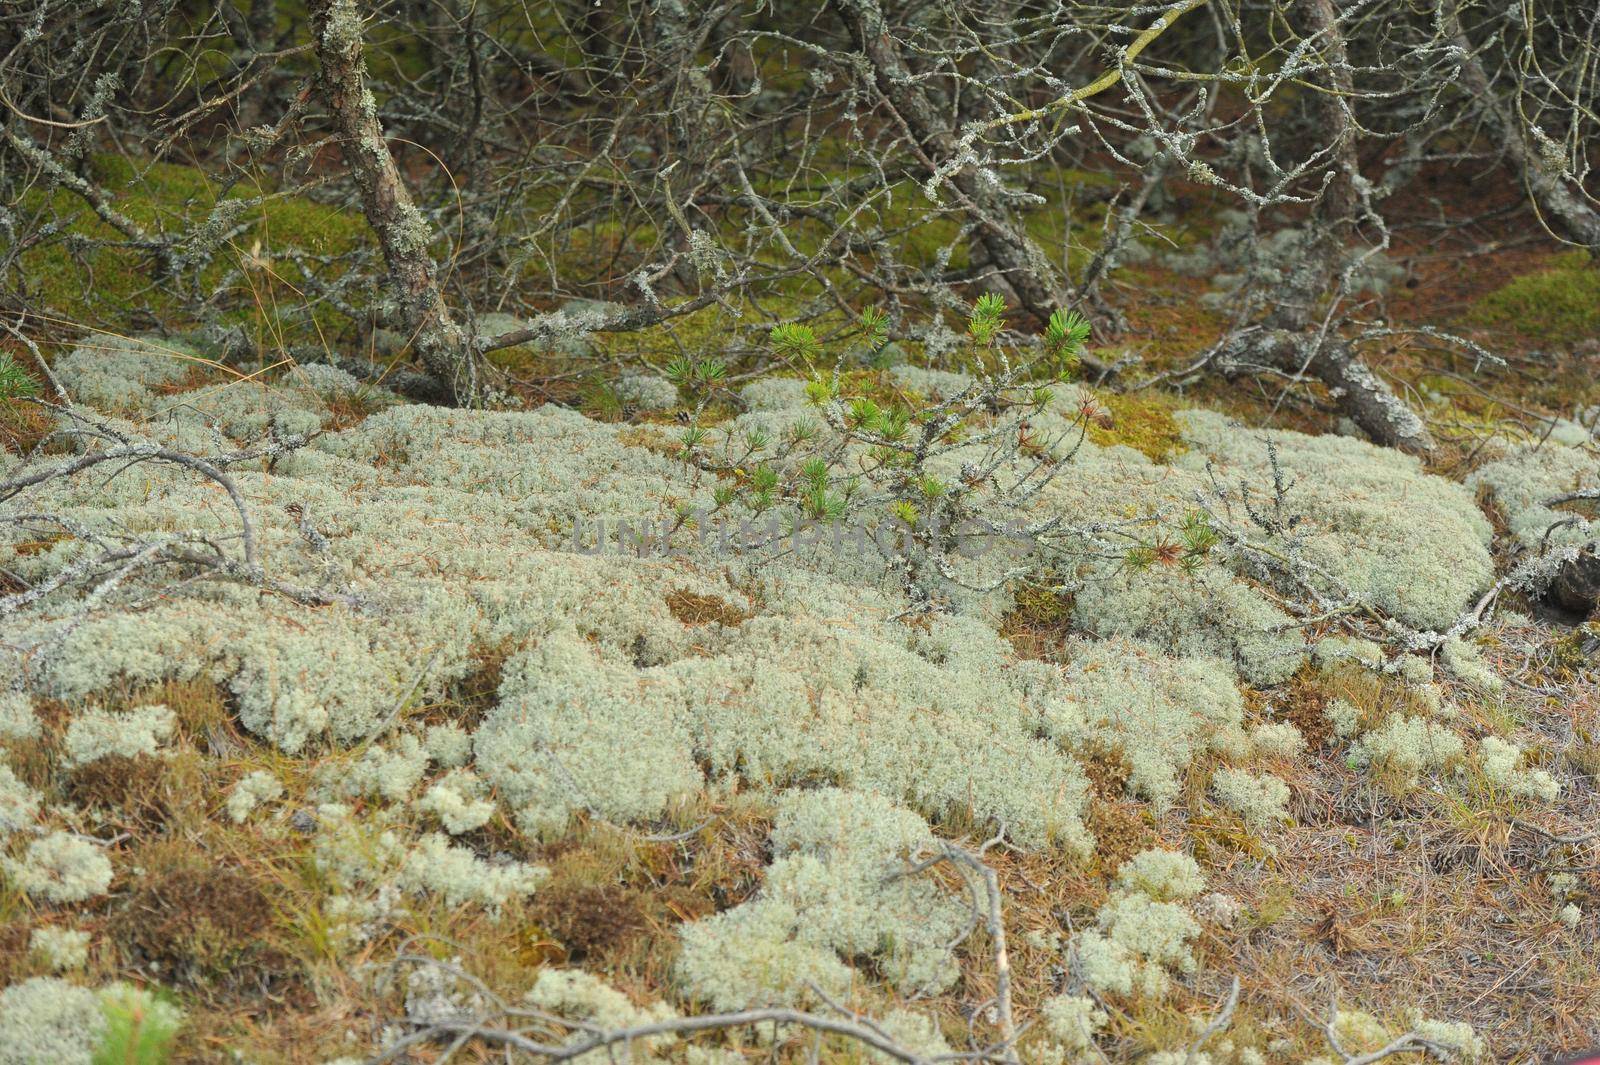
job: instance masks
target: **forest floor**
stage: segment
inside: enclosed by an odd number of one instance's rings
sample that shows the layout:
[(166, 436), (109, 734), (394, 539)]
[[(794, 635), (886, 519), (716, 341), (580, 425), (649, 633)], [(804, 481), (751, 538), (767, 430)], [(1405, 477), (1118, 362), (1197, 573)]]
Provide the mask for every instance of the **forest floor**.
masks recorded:
[[(1168, 377), (1214, 343), (1226, 321), (1206, 300), (1220, 271), (1186, 269), (1176, 253), (1215, 254), (1184, 211), (1104, 288), (1127, 327), (1091, 345), (1120, 375), (1057, 387), (1030, 430), (1084, 438), (1032, 514), (1139, 526), (1143, 553), (1051, 563), (981, 594), (952, 587), (939, 612), (918, 614), (880, 558), (852, 550), (728, 551), (682, 528), (673, 553), (573, 549), (596, 524), (738, 508), (758, 463), (787, 472), (794, 426), (827, 436), (802, 379), (716, 310), (648, 334), (598, 337), (579, 349), (499, 352), (525, 409), (459, 411), (420, 406), (332, 367), (266, 353), (259, 366), (219, 362), (200, 340), (114, 306), (153, 298), (79, 262), (42, 263), (64, 324), (38, 341), (87, 425), (223, 463), (241, 502), (190, 466), (145, 462), (61, 478), (2, 504), (57, 516), (0, 530), (0, 596), (18, 595), (81, 558), (90, 537), (213, 536), (234, 552), (241, 509), (273, 589), (141, 569), (106, 602), (70, 584), (4, 619), (0, 729), (0, 1060), (91, 1059), (113, 1018), (71, 991), (135, 983), (178, 1011), (171, 1061), (507, 1061), (511, 1029), (538, 1043), (575, 1046), (589, 1033), (755, 1006), (790, 1006), (871, 1030), (926, 1057), (983, 1052), (1015, 1027), (1020, 1061), (1341, 1062), (1413, 1035), (1441, 1057), (1524, 1062), (1600, 1043), (1600, 626), (1505, 589), (1482, 627), (1417, 654), (1382, 623), (1438, 632), (1547, 539), (1600, 528), (1593, 512), (1544, 500), (1600, 485), (1600, 272), (1499, 203), (1476, 203), (1481, 223), (1440, 237), (1425, 219), (1473, 190), (1444, 179), (1410, 205), (1361, 317), (1466, 334), (1506, 361), (1493, 367), (1417, 333), (1364, 353), (1424, 415), (1440, 446), (1420, 461), (1348, 437), (1327, 399), (1267, 378)], [(1220, 555), (1178, 566), (1164, 554), (1215, 477), (1271, 495), (1271, 462), (1282, 462), (1303, 547), (1361, 606), (1346, 618), (1293, 616), (1286, 590)], [(587, 1061), (888, 1060), (855, 1037), (764, 1025), (644, 1036)], [(850, 370), (849, 387), (889, 409), (924, 409), (963, 385), (909, 344)], [(0, 482), (64, 460), (60, 415), (18, 398), (0, 408)], [(262, 230), (360, 239), (315, 204), (281, 201)], [(665, 378), (676, 353), (723, 355), (729, 380), (696, 393)], [(263, 267), (252, 320), (267, 338), (292, 295)], [(236, 452), (299, 435), (310, 441), (243, 461)], [(745, 447), (740, 463), (703, 457)]]

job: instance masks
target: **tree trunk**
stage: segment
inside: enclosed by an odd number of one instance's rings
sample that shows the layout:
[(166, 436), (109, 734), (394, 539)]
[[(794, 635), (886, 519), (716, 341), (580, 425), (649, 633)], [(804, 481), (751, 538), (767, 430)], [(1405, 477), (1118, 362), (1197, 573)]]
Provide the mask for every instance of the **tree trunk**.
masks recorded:
[[(1030, 240), (990, 184), (981, 179), (974, 166), (962, 165), (949, 178), (962, 207), (975, 227), (974, 260), (993, 266), (1024, 310), (1042, 322), (1067, 302), (1063, 286), (1044, 253)], [(949, 124), (915, 80), (889, 31), (878, 0), (835, 0), (853, 39), (872, 67), (874, 87), (891, 108), (894, 120), (902, 125), (929, 176), (954, 155), (957, 141)]]
[(1321, 125), (1332, 139), (1333, 173), (1308, 222), (1310, 237), (1302, 263), (1288, 274), (1282, 290), (1262, 324), (1262, 329), (1243, 338), (1228, 355), (1297, 373), (1305, 369), (1320, 378), (1346, 415), (1377, 443), (1412, 452), (1428, 452), (1435, 446), (1422, 420), (1346, 344), (1320, 330), (1316, 310), (1338, 281), (1362, 205), (1356, 184), (1359, 175), (1354, 126), (1343, 102), (1354, 97), (1344, 39), (1331, 0), (1299, 0), (1298, 7), (1311, 33), (1319, 38), (1327, 69), (1327, 83), (1318, 96)]
[(483, 390), (480, 361), (468, 335), (452, 318), (438, 285), (436, 268), (427, 249), (434, 237), (433, 229), (416, 207), (387, 146), (374, 98), (366, 85), (361, 15), (356, 0), (312, 0), (308, 7), (315, 50), (320, 68), (320, 86), (334, 123), (343, 157), (359, 189), (364, 215), (377, 236), (384, 257), (399, 322), (428, 372), (444, 384), (457, 403), (468, 405), (480, 402)]
[(1593, 255), (1600, 256), (1600, 211), (1571, 189), (1564, 166), (1539, 148), (1526, 124), (1499, 98), (1459, 19), (1459, 4), (1452, 0), (1445, 6), (1444, 29), (1462, 53), (1461, 83), (1497, 136), (1507, 160), (1528, 191), (1544, 220), (1560, 236), (1586, 247)]

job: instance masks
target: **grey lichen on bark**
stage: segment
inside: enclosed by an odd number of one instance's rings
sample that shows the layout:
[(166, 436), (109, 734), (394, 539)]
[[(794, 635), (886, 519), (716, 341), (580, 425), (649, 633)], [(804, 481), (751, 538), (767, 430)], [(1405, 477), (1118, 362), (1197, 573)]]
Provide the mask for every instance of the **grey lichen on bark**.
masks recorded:
[(439, 287), (437, 268), (428, 249), (434, 240), (433, 228), (415, 204), (387, 144), (375, 98), (366, 82), (362, 14), (357, 0), (312, 0), (308, 7), (319, 70), (320, 87), (334, 123), (342, 154), (359, 191), (363, 212), (379, 242), (386, 266), (396, 322), (428, 372), (446, 386), (455, 401), (463, 405), (480, 405), (488, 396), (483, 363), (467, 331), (454, 319)]

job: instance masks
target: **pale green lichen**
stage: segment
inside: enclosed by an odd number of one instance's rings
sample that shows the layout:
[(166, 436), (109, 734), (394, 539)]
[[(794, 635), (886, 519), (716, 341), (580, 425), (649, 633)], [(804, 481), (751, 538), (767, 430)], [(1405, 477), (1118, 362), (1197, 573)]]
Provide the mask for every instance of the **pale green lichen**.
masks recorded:
[(1288, 787), (1280, 778), (1266, 774), (1258, 774), (1230, 767), (1224, 767), (1217, 770), (1212, 777), (1211, 788), (1219, 804), (1238, 815), (1249, 825), (1259, 828), (1290, 819), (1287, 806), (1290, 795)]
[(274, 801), (283, 795), (285, 789), (277, 777), (267, 770), (255, 770), (240, 779), (231, 790), (226, 805), (228, 815), (234, 823), (243, 823), (262, 803)]
[(90, 1065), (107, 1025), (99, 995), (55, 977), (34, 977), (0, 991), (0, 1065)]
[(437, 819), (449, 834), (456, 835), (476, 830), (488, 822), (498, 807), (486, 798), (487, 789), (475, 774), (457, 769), (431, 785), (415, 805), (418, 810)]
[(438, 894), (448, 906), (458, 906), (474, 903), (493, 910), (512, 900), (532, 894), (548, 875), (544, 868), (514, 861), (488, 862), (466, 848), (450, 843), (447, 837), (434, 832), (422, 837), (401, 863), (398, 880), (401, 887), (411, 892)]
[(45, 926), (34, 929), (29, 941), (29, 952), (52, 972), (61, 972), (82, 968), (87, 962), (91, 935), (86, 931), (55, 926)]
[(1041, 720), (1045, 729), (1075, 751), (1117, 751), (1129, 769), (1128, 789), (1156, 803), (1169, 803), (1178, 793), (1178, 775), (1203, 751), (1243, 744), (1243, 700), (1226, 665), (1212, 660), (1169, 657), (1149, 646), (1122, 640), (1074, 643), (1070, 665), (1051, 698), (1046, 699)]
[(795, 1004), (811, 1000), (810, 983), (832, 996), (847, 989), (851, 972), (843, 959), (871, 955), (888, 981), (905, 991), (931, 993), (947, 987), (958, 974), (950, 948), (971, 909), (925, 876), (908, 872), (916, 858), (937, 852), (937, 844), (921, 817), (878, 796), (832, 788), (786, 795), (780, 802), (772, 839), (775, 857), (758, 896), (722, 914), (684, 926), (677, 973), (691, 996), (719, 1009), (736, 1009), (758, 1004)]
[(1131, 857), (1118, 868), (1115, 885), (1119, 891), (1136, 892), (1158, 901), (1185, 901), (1197, 897), (1205, 888), (1205, 881), (1202, 871), (1192, 857), (1183, 853), (1159, 849), (1147, 849)]
[(1322, 708), (1322, 715), (1329, 723), (1335, 736), (1342, 739), (1353, 738), (1359, 730), (1361, 715), (1360, 710), (1347, 700), (1340, 698), (1333, 698)]
[(1548, 442), (1516, 448), (1468, 476), (1466, 485), (1486, 492), (1490, 500), (1504, 514), (1509, 530), (1523, 548), (1531, 550), (1580, 544), (1600, 535), (1600, 522), (1576, 508), (1548, 502), (1563, 495), (1600, 488), (1600, 461), (1590, 450)]
[(40, 735), (41, 727), (30, 700), (20, 692), (6, 691), (0, 693), (0, 741), (9, 741), (33, 739)]
[(9, 877), (28, 894), (52, 903), (67, 904), (78, 902), (106, 893), (112, 878), (112, 866), (102, 849), (85, 839), (67, 832), (57, 831), (31, 842), (20, 860), (0, 859)]
[(1466, 753), (1464, 741), (1447, 727), (1417, 716), (1397, 714), (1387, 719), (1379, 728), (1362, 736), (1353, 747), (1353, 755), (1359, 764), (1366, 764), (1403, 788), (1414, 786), (1422, 774), (1438, 772), (1456, 765)]
[(1090, 1050), (1099, 1031), (1107, 1024), (1109, 1017), (1090, 996), (1078, 994), (1061, 994), (1046, 1000), (1040, 1008), (1042, 1023), (1053, 1044), (1044, 1051), (1048, 1059), (1054, 1061), (1078, 1060)]
[(1449, 1021), (1427, 1018), (1414, 1008), (1405, 1014), (1406, 1027), (1427, 1042), (1446, 1048), (1445, 1053), (1453, 1060), (1471, 1063), (1483, 1060), (1488, 1054), (1488, 1046), (1469, 1022)]
[(425, 775), (429, 762), (428, 753), (415, 735), (407, 733), (397, 737), (392, 744), (376, 744), (370, 747), (352, 764), (342, 770), (334, 770), (331, 775), (337, 777), (334, 793), (349, 797), (370, 796), (397, 802), (409, 796)]
[(1383, 649), (1375, 642), (1369, 640), (1339, 636), (1330, 636), (1317, 641), (1313, 648), (1313, 658), (1319, 668), (1328, 670), (1343, 662), (1354, 662), (1371, 669), (1378, 669), (1383, 663)]
[(1505, 682), (1486, 661), (1480, 648), (1458, 637), (1449, 637), (1440, 646), (1440, 658), (1446, 669), (1459, 680), (1484, 692), (1494, 693), (1504, 689)]
[(673, 800), (696, 791), (702, 778), (690, 755), (689, 737), (656, 687), (631, 666), (609, 660), (589, 643), (571, 632), (553, 635), (506, 664), (498, 704), (474, 739), (479, 767), (531, 831), (555, 831), (564, 828), (571, 813), (583, 809), (599, 816), (623, 821), (653, 818)]
[[(935, 1018), (925, 1013), (904, 1009), (896, 1009), (888, 1012), (876, 1022), (877, 1026), (891, 1037), (899, 1046), (916, 1054), (925, 1060), (936, 1060), (953, 1056), (955, 1052), (941, 1031)], [(874, 1049), (868, 1052), (870, 1059), (887, 1065), (904, 1059)]]
[[(594, 975), (580, 970), (547, 968), (542, 970), (524, 999), (533, 1007), (592, 1027), (573, 1035), (572, 1042), (581, 1042), (593, 1030), (607, 1031), (632, 1028), (673, 1019), (677, 1014), (662, 1002), (645, 1007), (637, 1006), (629, 998)], [(646, 1062), (662, 1060), (661, 1054), (676, 1043), (676, 1037), (669, 1033), (641, 1038), (628, 1044), (629, 1053), (637, 1060)], [(595, 1063), (614, 1060), (614, 1051), (602, 1049), (571, 1059), (578, 1062)]]
[[(1088, 845), (1080, 817), (1088, 791), (1079, 769), (1057, 746), (1039, 740), (1023, 694), (1009, 686), (1026, 675), (1009, 672), (1004, 649), (993, 630), (964, 619), (944, 619), (923, 634), (859, 612), (850, 628), (828, 623), (820, 593), (831, 586), (814, 581), (768, 586), (767, 614), (716, 632), (700, 629), (701, 654), (639, 670), (634, 652), (557, 633), (507, 664), (501, 702), (476, 735), (477, 765), (530, 830), (557, 832), (578, 809), (615, 820), (659, 817), (674, 798), (700, 787), (700, 761), (712, 773), (770, 787), (818, 777), (902, 798), (933, 815), (957, 805), (1007, 823), (1018, 841), (1034, 846), (1053, 837), (1081, 853)], [(839, 612), (864, 599), (839, 587)]]
[(69, 352), (54, 363), (53, 372), (76, 402), (111, 411), (146, 408), (157, 398), (154, 390), (181, 384), (207, 363), (194, 348), (184, 342), (151, 337), (130, 338), (92, 332)]
[(1286, 721), (1262, 723), (1249, 731), (1250, 746), (1257, 756), (1276, 759), (1292, 760), (1304, 753), (1307, 746), (1304, 736), (1294, 724)]
[(0, 763), (0, 838), (33, 825), (42, 801), (40, 794), (25, 782), (18, 778), (9, 766)]
[(65, 733), (64, 744), (67, 766), (82, 766), (108, 756), (132, 757), (155, 754), (163, 743), (170, 739), (176, 722), (174, 713), (164, 704), (139, 706), (126, 712), (111, 712), (95, 709), (80, 713), (69, 724)]
[(670, 410), (679, 404), (678, 390), (669, 380), (652, 374), (626, 373), (619, 377), (614, 386), (617, 397), (623, 404), (630, 405), (642, 411), (657, 411)]
[(1219, 465), (1223, 480), (1252, 479), (1271, 496), (1267, 440), (1275, 445), (1281, 469), (1295, 482), (1287, 504), (1302, 518), (1295, 530), (1303, 558), (1328, 573), (1360, 601), (1420, 628), (1446, 628), (1494, 577), (1488, 549), (1492, 531), (1468, 489), (1443, 478), (1425, 474), (1415, 457), (1346, 437), (1246, 430), (1215, 412), (1183, 411), (1176, 416), (1193, 451), (1175, 461), (1195, 468), (1209, 459)]
[(1086, 581), (1074, 598), (1074, 619), (1088, 631), (1102, 637), (1125, 636), (1170, 649), (1177, 654), (1192, 657), (1215, 657), (1231, 663), (1241, 676), (1257, 684), (1276, 684), (1292, 675), (1304, 659), (1304, 642), (1294, 633), (1292, 620), (1253, 588), (1215, 565), (1205, 565), (1195, 574), (1164, 568), (1135, 569), (1122, 566)]
[(315, 845), (315, 861), (338, 893), (338, 915), (346, 920), (346, 931), (361, 935), (360, 925), (369, 924), (398, 909), (401, 895), (438, 896), (449, 906), (477, 905), (494, 912), (511, 901), (531, 895), (549, 876), (546, 868), (497, 855), (486, 858), (467, 847), (454, 844), (447, 835), (434, 832), (412, 839), (404, 828), (403, 807), (386, 808), (363, 820), (342, 804), (323, 804), (317, 812), (322, 823)]
[(1561, 791), (1561, 784), (1545, 770), (1524, 768), (1522, 764), (1525, 753), (1522, 747), (1495, 736), (1487, 736), (1480, 742), (1478, 750), (1480, 770), (1491, 784), (1514, 796), (1535, 798), (1548, 802), (1557, 801)]
[(455, 723), (449, 722), (428, 727), (424, 736), (423, 746), (432, 762), (446, 769), (458, 768), (467, 764), (472, 758), (472, 735)]
[(1183, 902), (1204, 890), (1204, 880), (1192, 859), (1174, 852), (1150, 850), (1135, 856), (1119, 872), (1118, 881), (1110, 898), (1097, 912), (1097, 928), (1078, 935), (1072, 944), (1077, 970), (1086, 985), (1101, 993), (1163, 997), (1170, 985), (1170, 972), (1192, 972), (1197, 963), (1189, 946), (1200, 931), (1200, 924)]

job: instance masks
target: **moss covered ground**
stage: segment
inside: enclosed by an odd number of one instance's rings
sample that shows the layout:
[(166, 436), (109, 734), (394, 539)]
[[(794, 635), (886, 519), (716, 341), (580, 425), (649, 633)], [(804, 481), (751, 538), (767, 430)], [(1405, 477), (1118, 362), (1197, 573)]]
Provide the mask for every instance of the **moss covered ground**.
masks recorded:
[[(1600, 1006), (1595, 824), (1600, 719), (1590, 631), (1555, 627), (1511, 592), (1484, 628), (1420, 653), (1385, 625), (1442, 631), (1561, 518), (1563, 543), (1593, 532), (1593, 514), (1545, 500), (1600, 484), (1596, 444), (1573, 409), (1598, 399), (1581, 380), (1594, 318), (1593, 267), (1570, 256), (1508, 258), (1446, 308), (1402, 289), (1391, 301), (1421, 322), (1493, 330), (1574, 388), (1518, 384), (1523, 362), (1462, 381), (1402, 345), (1374, 359), (1411, 385), (1445, 446), (1425, 464), (1339, 434), (1331, 412), (1243, 381), (1138, 387), (1138, 377), (1192, 361), (1224, 323), (1196, 301), (1201, 284), (1154, 261), (1118, 271), (1107, 284), (1145, 289), (1113, 350), (1144, 361), (1125, 379), (1057, 385), (1027, 428), (1042, 438), (1080, 428), (1083, 442), (1023, 516), (1130, 530), (1131, 551), (1078, 542), (1069, 558), (979, 558), (966, 576), (1017, 564), (1025, 575), (983, 595), (950, 584), (939, 612), (919, 616), (880, 559), (824, 552), (727, 553), (698, 540), (682, 516), (791, 463), (784, 434), (800, 423), (829, 440), (799, 364), (773, 357), (757, 322), (801, 309), (786, 291), (565, 350), (510, 349), (495, 358), (524, 382), (513, 410), (464, 412), (416, 405), (324, 365), (226, 364), (193, 335), (147, 336), (138, 315), (174, 309), (115, 249), (38, 251), (33, 283), (64, 323), (43, 340), (55, 376), (124, 432), (204, 456), (309, 432), (305, 448), (233, 468), (269, 576), (340, 594), (314, 606), (234, 584), (140, 575), (114, 609), (63, 588), (14, 617), (1, 640), (0, 831), (0, 1063), (27, 1037), (61, 1062), (82, 1061), (132, 1014), (171, 1035), (156, 1061), (365, 1062), (416, 1022), (542, 1010), (541, 1039), (750, 1005), (857, 1011), (927, 1055), (970, 1053), (998, 1039), (996, 932), (971, 905), (979, 881), (943, 847), (978, 853), (996, 878), (1021, 1061), (1322, 1062), (1332, 1053), (1315, 1017), (1337, 996), (1345, 1049), (1371, 1053), (1405, 1031), (1425, 1032), (1454, 1061), (1526, 1061), (1594, 1039)], [(73, 524), (0, 532), (0, 596), (15, 595), (81, 555), (85, 533), (227, 533), (236, 517), (214, 484), (186, 469), (139, 466), (114, 478), (73, 477), (35, 499)], [(337, 314), (299, 316), (284, 257), (340, 252), (366, 239), (347, 207), (269, 192), (193, 284), (227, 288), (225, 313), (271, 347), (291, 335), (333, 350), (356, 342)], [(1293, 527), (1259, 535), (1264, 549), (1295, 553), (1350, 602), (1346, 612), (1297, 610), (1292, 589), (1226, 552), (1197, 548), (1196, 500), (1220, 484), (1266, 507), (1274, 460), (1288, 473)], [(964, 381), (915, 339), (854, 353), (848, 317), (816, 320), (830, 351), (847, 351), (840, 393), (911, 418)], [(738, 1030), (639, 1041), (634, 1061), (867, 1061), (858, 1043)], [(103, 160), (95, 172), (137, 221), (205, 218), (218, 195), (194, 170)], [(0, 408), (0, 480), (60, 456), (54, 415), (13, 399)], [(615, 518), (678, 522), (677, 554), (574, 551), (575, 532)], [(683, 422), (752, 451), (726, 468), (684, 461)], [(723, 359), (728, 378), (706, 387), (662, 380), (682, 355)], [(1227, 1028), (1194, 1045), (1238, 978), (1242, 992)], [(86, 234), (107, 235), (79, 203), (52, 205)], [(449, 1042), (418, 1047), (413, 1061), (440, 1060)], [(485, 1041), (455, 1060), (497, 1060)]]

